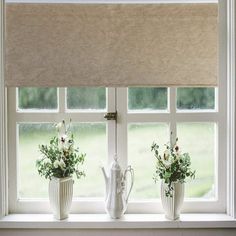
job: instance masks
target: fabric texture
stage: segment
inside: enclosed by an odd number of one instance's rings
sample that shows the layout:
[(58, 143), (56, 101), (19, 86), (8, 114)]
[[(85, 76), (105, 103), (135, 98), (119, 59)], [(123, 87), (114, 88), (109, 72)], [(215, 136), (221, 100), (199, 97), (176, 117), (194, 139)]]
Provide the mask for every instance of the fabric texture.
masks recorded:
[(5, 82), (6, 86), (38, 86), (42, 87), (85, 86), (106, 86), (111, 87), (148, 86), (217, 86), (218, 64), (218, 4), (210, 4), (74, 4), (70, 3), (62, 4), (54, 3), (46, 4), (6, 3), (6, 59)]

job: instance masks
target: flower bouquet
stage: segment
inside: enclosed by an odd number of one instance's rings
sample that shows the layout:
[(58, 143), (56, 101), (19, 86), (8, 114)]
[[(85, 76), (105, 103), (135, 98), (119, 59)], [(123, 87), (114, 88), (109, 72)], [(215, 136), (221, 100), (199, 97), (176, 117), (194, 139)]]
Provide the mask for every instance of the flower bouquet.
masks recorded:
[(156, 158), (156, 172), (154, 176), (154, 178), (155, 182), (161, 179), (168, 185), (168, 187), (165, 192), (166, 196), (168, 196), (172, 197), (172, 193), (173, 189), (171, 184), (177, 182), (181, 183), (185, 183), (185, 179), (188, 177), (193, 178), (191, 179), (195, 178), (195, 171), (192, 171), (190, 167), (191, 166), (191, 162), (189, 153), (181, 153), (179, 146), (177, 144), (178, 138), (176, 138), (176, 140), (173, 146), (169, 145), (170, 144), (165, 144), (165, 149), (164, 153), (160, 156), (159, 150), (159, 146), (158, 144), (154, 142), (151, 147), (151, 151), (153, 151)]
[(70, 129), (71, 123), (67, 126), (64, 120), (57, 124), (56, 128), (58, 132), (58, 137), (55, 136), (51, 138), (48, 145), (39, 145), (39, 150), (43, 157), (36, 161), (36, 165), (39, 175), (40, 175), (50, 180), (49, 185), (49, 196), (50, 204), (52, 208), (55, 219), (63, 219), (67, 218), (70, 208), (72, 200), (73, 192), (73, 182), (72, 175), (75, 174), (78, 179), (85, 175), (84, 171), (81, 170), (80, 167), (84, 162), (85, 154), (80, 153), (79, 148), (74, 146), (74, 137)]
[(64, 120), (57, 124), (56, 128), (58, 132), (58, 137), (55, 136), (51, 138), (48, 145), (39, 145), (39, 149), (41, 154), (42, 154), (42, 158), (38, 159), (36, 162), (37, 169), (39, 174), (47, 179), (52, 179), (52, 177), (61, 178), (67, 177), (71, 177), (75, 173), (78, 180), (81, 176), (85, 176), (84, 171), (81, 171), (79, 167), (83, 164), (85, 156), (86, 155), (79, 152), (79, 148), (74, 148), (74, 136), (70, 130), (71, 122), (67, 127)]
[(154, 142), (151, 147), (151, 151), (153, 151), (156, 159), (156, 170), (154, 176), (155, 183), (160, 179), (162, 180), (161, 187), (161, 197), (162, 203), (165, 213), (166, 218), (173, 220), (179, 217), (184, 198), (184, 185), (186, 178), (195, 178), (195, 171), (192, 171), (190, 167), (191, 166), (191, 162), (189, 153), (181, 153), (180, 149), (177, 143), (179, 138), (176, 138), (174, 145), (165, 144), (165, 150), (161, 156), (159, 149), (159, 145)]

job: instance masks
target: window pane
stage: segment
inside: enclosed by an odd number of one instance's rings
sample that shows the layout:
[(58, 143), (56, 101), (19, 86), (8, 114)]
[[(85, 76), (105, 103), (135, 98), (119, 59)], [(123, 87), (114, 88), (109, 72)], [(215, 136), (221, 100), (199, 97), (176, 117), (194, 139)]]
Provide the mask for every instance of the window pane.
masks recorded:
[[(72, 125), (72, 127), (75, 139), (75, 147), (79, 146), (80, 151), (87, 154), (83, 168), (87, 176), (78, 180), (75, 177), (74, 190), (74, 197), (95, 197), (104, 196), (104, 190), (105, 186), (101, 171), (99, 167), (101, 161), (106, 161), (107, 159), (106, 125), (99, 123), (83, 123), (77, 124), (78, 123)], [(48, 197), (48, 180), (46, 180), (38, 174), (35, 164), (36, 159), (41, 156), (38, 150), (38, 144), (48, 144), (50, 138), (56, 134), (55, 129), (52, 124), (19, 124), (19, 178), (19, 194), (20, 198), (44, 198)]]
[(178, 88), (177, 91), (177, 108), (180, 109), (214, 109), (215, 107), (215, 89), (213, 88)]
[(214, 176), (215, 162), (215, 136), (216, 138), (215, 123), (177, 123), (177, 130), (179, 141), (179, 145), (182, 152), (187, 152), (190, 154), (192, 165), (192, 169), (196, 171), (196, 178), (193, 180), (187, 182), (185, 190), (185, 196), (190, 197), (215, 198), (215, 189), (214, 182), (215, 174)]
[(74, 186), (74, 197), (104, 197), (105, 188), (105, 184), (103, 176), (101, 170), (100, 166), (107, 163), (107, 144), (106, 127), (106, 123), (78, 123), (73, 125), (74, 132), (76, 141), (79, 145), (81, 152), (86, 153), (85, 161), (83, 167), (87, 177), (79, 179)]
[(21, 109), (57, 109), (57, 88), (34, 88), (26, 87), (24, 88), (18, 88), (18, 108)]
[(143, 110), (147, 111), (158, 110), (162, 110), (167, 109), (167, 88), (129, 88), (128, 91), (128, 109), (131, 110)]
[(70, 109), (95, 109), (102, 110), (106, 109), (106, 88), (90, 88), (85, 87), (81, 88), (68, 88), (67, 91), (67, 108)]
[[(156, 160), (153, 153), (151, 151), (151, 146), (154, 140), (155, 141), (163, 145), (168, 142), (169, 138), (169, 129), (168, 125), (163, 123), (150, 124), (141, 124), (130, 124), (128, 127), (128, 160), (130, 165), (134, 168), (135, 173), (135, 181), (131, 196), (132, 199), (138, 199), (136, 200), (145, 199), (156, 198), (160, 196), (160, 181), (156, 184), (154, 183), (153, 176), (155, 173), (155, 166)], [(160, 146), (160, 150), (164, 150), (164, 146)]]
[(24, 123), (18, 125), (19, 135), (18, 160), (18, 167), (19, 177), (18, 194), (20, 198), (44, 198), (48, 197), (48, 180), (46, 180), (38, 174), (36, 167), (36, 159), (41, 157), (38, 148), (39, 144), (48, 144), (51, 137), (57, 134), (53, 125), (48, 123), (36, 124), (28, 124)]

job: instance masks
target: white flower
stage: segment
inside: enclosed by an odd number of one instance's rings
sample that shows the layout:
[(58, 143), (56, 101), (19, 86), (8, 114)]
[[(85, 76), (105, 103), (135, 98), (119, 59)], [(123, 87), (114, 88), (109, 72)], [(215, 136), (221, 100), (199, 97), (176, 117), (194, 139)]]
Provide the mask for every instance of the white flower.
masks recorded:
[(53, 164), (54, 168), (56, 168), (61, 167), (59, 168), (64, 169), (66, 167), (65, 162), (61, 159), (60, 161), (56, 160)]
[(63, 145), (64, 144), (67, 142), (68, 138), (68, 136), (64, 134), (65, 135), (60, 136), (60, 141)]
[(169, 168), (171, 165), (172, 164), (170, 160), (163, 160), (163, 162), (166, 168)]
[(58, 168), (60, 164), (60, 163), (57, 159), (53, 164), (54, 168)]
[(60, 122), (55, 125), (57, 126), (55, 126), (58, 131), (60, 131), (60, 130), (62, 127), (62, 122)]
[(50, 164), (51, 162), (49, 158), (45, 158), (43, 161), (44, 164)]
[(164, 161), (169, 160), (170, 152), (167, 148), (164, 152), (163, 159), (166, 160)]
[(179, 159), (181, 155), (181, 152), (179, 151), (175, 153), (177, 154), (176, 155), (177, 159)]
[(171, 166), (172, 162), (172, 158), (171, 154), (170, 149), (166, 149), (164, 152), (162, 159), (162, 161), (166, 168), (169, 168)]
[(66, 167), (65, 162), (61, 159), (59, 163), (59, 166), (62, 168), (60, 169), (64, 169)]
[(57, 132), (58, 130), (58, 135), (61, 136), (62, 136), (66, 134), (66, 128), (65, 121), (61, 121), (63, 122), (59, 122), (56, 126)]

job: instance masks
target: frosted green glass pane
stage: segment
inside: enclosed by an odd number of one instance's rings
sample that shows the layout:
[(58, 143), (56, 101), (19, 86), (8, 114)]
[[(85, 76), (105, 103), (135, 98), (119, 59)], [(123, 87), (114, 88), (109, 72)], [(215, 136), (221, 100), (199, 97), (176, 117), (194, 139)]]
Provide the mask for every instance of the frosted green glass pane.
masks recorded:
[(179, 145), (182, 152), (187, 152), (190, 154), (192, 163), (192, 169), (196, 170), (196, 178), (193, 180), (187, 182), (185, 190), (185, 197), (204, 198), (215, 198), (215, 181), (214, 183), (215, 175), (215, 166), (216, 154), (215, 147), (216, 127), (216, 123), (177, 123), (177, 130), (179, 141)]
[[(153, 176), (155, 172), (155, 166), (156, 160), (153, 153), (151, 151), (151, 146), (154, 140), (160, 144), (160, 145), (168, 142), (169, 138), (169, 129), (168, 125), (163, 123), (147, 124), (141, 123), (143, 124), (130, 124), (128, 127), (128, 161), (130, 165), (134, 168), (135, 181), (133, 189), (131, 195), (131, 199), (139, 200), (144, 199), (152, 199), (156, 198), (160, 196), (160, 181), (156, 184), (154, 183)], [(160, 150), (164, 150), (164, 146), (160, 146)]]
[[(75, 178), (74, 189), (74, 197), (100, 197), (104, 196), (104, 191), (105, 187), (103, 177), (99, 167), (102, 163), (106, 163), (107, 157), (107, 148), (106, 125), (102, 123), (77, 123), (72, 125), (72, 127), (75, 139), (75, 147), (79, 147), (81, 152), (86, 153), (86, 159), (84, 164), (82, 167), (86, 173), (86, 177), (79, 180)], [(47, 144), (52, 136), (57, 135), (53, 126), (53, 124), (33, 124), (26, 123), (18, 125), (19, 133), (19, 153), (18, 158), (19, 186), (18, 193), (20, 198), (48, 198), (48, 181), (38, 175), (35, 165), (35, 160), (41, 156), (38, 150), (38, 144)]]
[(21, 109), (57, 109), (57, 88), (39, 88), (21, 87), (23, 88), (18, 88), (18, 108)]
[(128, 89), (128, 109), (131, 110), (141, 110), (146, 111), (159, 110), (163, 110), (167, 109), (167, 88), (153, 88), (133, 87)]
[(177, 91), (177, 108), (180, 109), (214, 109), (215, 107), (215, 89), (213, 88), (178, 88)]
[(67, 108), (70, 109), (91, 109), (102, 110), (106, 109), (106, 88), (96, 88), (86, 87), (82, 87), (80, 88), (68, 88), (67, 91)]

